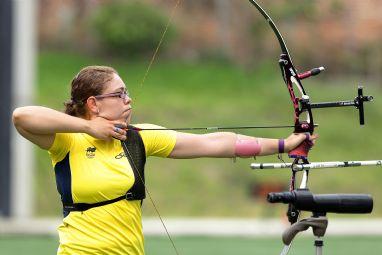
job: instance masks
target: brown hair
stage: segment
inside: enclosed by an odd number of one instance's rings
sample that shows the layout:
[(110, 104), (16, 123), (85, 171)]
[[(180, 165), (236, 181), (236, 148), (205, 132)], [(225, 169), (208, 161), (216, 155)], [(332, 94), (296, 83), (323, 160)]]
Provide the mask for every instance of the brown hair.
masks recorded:
[(114, 74), (118, 74), (116, 70), (110, 67), (104, 66), (89, 66), (80, 70), (80, 71), (73, 79), (71, 83), (71, 100), (64, 102), (65, 109), (65, 113), (74, 116), (81, 117), (85, 116), (86, 112), (85, 104), (87, 99), (92, 96), (100, 95), (103, 91), (106, 83), (112, 80)]

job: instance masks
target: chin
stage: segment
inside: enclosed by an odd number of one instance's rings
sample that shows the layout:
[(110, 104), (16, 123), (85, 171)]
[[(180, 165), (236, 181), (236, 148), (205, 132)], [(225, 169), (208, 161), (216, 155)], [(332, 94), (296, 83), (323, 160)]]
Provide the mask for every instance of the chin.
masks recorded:
[(131, 122), (131, 114), (129, 114), (124, 120), (128, 126)]

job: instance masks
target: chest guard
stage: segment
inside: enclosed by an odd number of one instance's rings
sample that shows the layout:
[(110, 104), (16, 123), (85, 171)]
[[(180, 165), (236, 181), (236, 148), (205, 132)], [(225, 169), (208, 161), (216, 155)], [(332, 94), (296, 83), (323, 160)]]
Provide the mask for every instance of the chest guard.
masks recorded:
[(142, 139), (138, 131), (133, 129), (134, 127), (129, 125), (126, 136), (128, 137), (125, 141), (121, 141), (121, 145), (134, 173), (135, 181), (132, 187), (128, 190), (126, 194), (117, 198), (96, 203), (91, 204), (85, 203), (70, 203), (72, 204), (64, 203), (63, 206), (64, 216), (68, 215), (72, 211), (85, 211), (92, 208), (109, 204), (125, 199), (128, 200), (141, 200), (141, 204), (146, 196), (145, 187), (145, 182), (144, 169), (146, 161), (146, 156), (144, 144)]
[(145, 147), (144, 146), (143, 141), (138, 131), (134, 130), (132, 126), (128, 126), (127, 134), (127, 138), (125, 141), (121, 141), (122, 146), (125, 154), (128, 159), (134, 173), (135, 181), (133, 185), (130, 189), (126, 194), (126, 200), (142, 200), (146, 197), (145, 188), (145, 180), (144, 169), (146, 161)]

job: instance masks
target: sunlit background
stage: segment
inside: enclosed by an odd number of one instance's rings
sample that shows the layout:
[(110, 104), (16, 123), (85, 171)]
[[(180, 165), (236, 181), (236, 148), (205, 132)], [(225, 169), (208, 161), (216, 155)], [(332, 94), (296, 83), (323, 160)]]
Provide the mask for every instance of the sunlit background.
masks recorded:
[[(0, 254), (29, 254), (32, 249), (38, 254), (53, 254), (57, 246), (56, 228), (62, 217), (60, 198), (55, 186), (55, 176), (47, 152), (31, 144), (17, 134), (11, 122), (12, 111), (17, 107), (27, 105), (42, 105), (59, 110), (63, 110), (63, 102), (69, 99), (69, 83), (81, 68), (88, 65), (107, 65), (115, 67), (124, 80), (133, 99), (133, 123), (151, 123), (171, 128), (190, 127), (293, 125), (292, 104), (278, 67), (280, 46), (268, 23), (248, 1), (212, 0), (179, 1), (175, 0), (0, 0), (1, 34), (0, 82), (1, 159), (0, 179)], [(344, 108), (318, 109), (313, 112), (314, 122), (320, 124), (316, 130), (320, 137), (310, 154), (310, 161), (382, 160), (382, 102), (382, 7), (378, 0), (288, 0), (267, 1), (261, 0), (260, 4), (266, 9), (282, 33), (297, 69), (301, 72), (324, 65), (326, 72), (302, 82), (312, 102), (351, 100), (357, 95), (357, 86), (363, 85), (365, 95), (374, 95), (375, 101), (365, 104), (365, 126), (359, 126), (358, 112), (354, 107)], [(231, 254), (239, 250), (259, 254), (276, 254), (281, 248), (279, 237), (288, 224), (285, 216), (286, 206), (267, 204), (266, 199), (267, 192), (288, 190), (290, 170), (254, 171), (249, 167), (252, 162), (281, 162), (276, 156), (245, 159), (203, 159), (181, 160), (150, 158), (146, 167), (146, 183), (155, 203), (168, 226), (170, 232), (177, 236), (182, 254)], [(377, 167), (311, 170), (309, 186), (314, 193), (368, 193), (374, 197), (373, 214), (357, 216), (329, 215), (328, 253), (335, 254), (355, 254), (367, 250), (369, 254), (380, 254), (382, 250), (382, 184), (382, 169)], [(164, 233), (152, 204), (147, 198), (143, 207), (147, 254), (173, 254), (165, 239), (161, 239)], [(232, 131), (258, 137), (284, 138), (294, 129), (252, 129)], [(305, 247), (302, 253), (313, 252), (312, 236), (310, 232), (295, 245)], [(290, 161), (285, 154), (282, 160)], [(208, 235), (212, 239), (198, 237)]]

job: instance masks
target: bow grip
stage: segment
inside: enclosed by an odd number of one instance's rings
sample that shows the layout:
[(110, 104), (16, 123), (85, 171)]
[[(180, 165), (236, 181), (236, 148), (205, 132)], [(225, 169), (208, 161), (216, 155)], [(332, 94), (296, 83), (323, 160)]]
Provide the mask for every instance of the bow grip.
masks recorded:
[(300, 145), (293, 149), (294, 150), (289, 151), (288, 155), (290, 158), (301, 159), (307, 159), (308, 154), (313, 145), (313, 143), (310, 139), (310, 135), (308, 134), (306, 134), (306, 138)]

